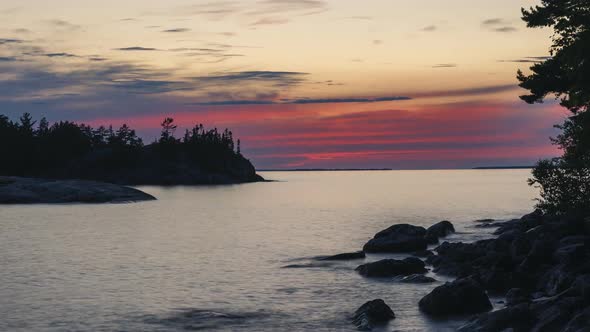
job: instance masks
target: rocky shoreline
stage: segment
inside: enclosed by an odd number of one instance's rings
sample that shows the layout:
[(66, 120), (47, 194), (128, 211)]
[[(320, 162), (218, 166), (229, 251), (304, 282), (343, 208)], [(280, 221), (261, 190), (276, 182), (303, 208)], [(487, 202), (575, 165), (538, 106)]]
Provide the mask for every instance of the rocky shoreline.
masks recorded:
[[(424, 314), (439, 319), (470, 317), (459, 330), (464, 332), (473, 331), (590, 331), (590, 219), (578, 217), (554, 217), (536, 211), (519, 219), (502, 222), (491, 220), (477, 220), (474, 228), (495, 228), (495, 238), (466, 243), (441, 241), (445, 236), (455, 231), (453, 225), (446, 220), (428, 228), (404, 224), (395, 225), (376, 234), (364, 247), (364, 252), (391, 253), (405, 253), (410, 256), (402, 260), (386, 259), (357, 266), (356, 271), (366, 278), (381, 278), (400, 277), (402, 282), (428, 283), (435, 280), (424, 275), (429, 269), (436, 274), (457, 278), (453, 281), (438, 286), (416, 304)], [(383, 299), (368, 301), (353, 314), (352, 321), (361, 330), (369, 330), (395, 319), (395, 315)], [(504, 297), (503, 307), (492, 312), (493, 306), (488, 296)], [(433, 251), (427, 250), (427, 245), (440, 243)], [(348, 257), (352, 254), (343, 254), (338, 257)]]
[(15, 177), (0, 177), (0, 204), (41, 204), (64, 203), (122, 203), (155, 200), (156, 198), (137, 189), (119, 185), (92, 181), (74, 180), (58, 180)]

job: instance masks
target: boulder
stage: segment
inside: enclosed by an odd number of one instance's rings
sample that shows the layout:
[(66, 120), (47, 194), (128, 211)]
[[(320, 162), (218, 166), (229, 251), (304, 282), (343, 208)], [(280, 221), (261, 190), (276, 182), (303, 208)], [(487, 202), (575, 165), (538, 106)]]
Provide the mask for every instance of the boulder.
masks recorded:
[(367, 242), (363, 247), (363, 251), (368, 252), (411, 252), (421, 250), (425, 250), (427, 246), (427, 242), (424, 237), (426, 233), (426, 228), (405, 224), (397, 224), (399, 225), (394, 225), (376, 234), (374, 238)]
[(429, 244), (434, 244), (438, 243), (438, 239), (446, 236), (455, 232), (455, 229), (451, 222), (447, 221), (442, 221), (429, 227), (426, 232), (425, 237)]
[(403, 260), (386, 259), (371, 263), (364, 264), (359, 266), (355, 269), (360, 274), (366, 277), (384, 277), (405, 276), (427, 272), (423, 261), (414, 257), (410, 257)]
[(400, 282), (407, 283), (431, 283), (436, 282), (436, 279), (420, 274), (415, 274), (404, 277), (400, 281)]
[(347, 260), (364, 259), (366, 256), (364, 252), (363, 251), (359, 251), (359, 252), (348, 253), (344, 253), (331, 256), (323, 257), (318, 258), (318, 260), (328, 261)]
[(448, 282), (436, 288), (430, 293), (420, 300), (419, 305), (420, 309), (425, 313), (434, 316), (442, 316), (472, 314), (479, 313), (488, 311), (492, 309), (492, 305), (485, 291), (482, 286), (471, 278), (466, 278), (462, 279), (458, 279), (452, 282)]
[(360, 330), (371, 330), (376, 327), (385, 325), (391, 320), (395, 319), (395, 314), (387, 304), (381, 299), (375, 299), (377, 300), (369, 301), (356, 310), (352, 318), (354, 325)]

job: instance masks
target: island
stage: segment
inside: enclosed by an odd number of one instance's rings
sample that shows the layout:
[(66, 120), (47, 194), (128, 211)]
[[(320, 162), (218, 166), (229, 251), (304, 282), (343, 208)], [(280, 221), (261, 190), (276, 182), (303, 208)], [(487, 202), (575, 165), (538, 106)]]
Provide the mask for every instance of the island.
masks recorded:
[(0, 165), (0, 175), (61, 180), (91, 180), (123, 185), (200, 185), (233, 184), (264, 181), (257, 173), (251, 162), (242, 155), (239, 139), (235, 141), (231, 130), (206, 129), (201, 123), (186, 131), (181, 139), (174, 136), (177, 126), (172, 118), (165, 118), (161, 124), (160, 138), (149, 144), (145, 145), (135, 131), (125, 124), (116, 130), (111, 126), (101, 126), (97, 128), (68, 121), (55, 122), (51, 124), (44, 118), (38, 122), (33, 120), (30, 114), (24, 113), (16, 123), (4, 115), (0, 115), (0, 155), (7, 156)]
[(14, 177), (0, 177), (0, 204), (29, 204), (72, 203), (122, 203), (155, 200), (155, 197), (136, 189), (124, 186), (93, 181), (77, 180), (65, 180), (41, 179)]

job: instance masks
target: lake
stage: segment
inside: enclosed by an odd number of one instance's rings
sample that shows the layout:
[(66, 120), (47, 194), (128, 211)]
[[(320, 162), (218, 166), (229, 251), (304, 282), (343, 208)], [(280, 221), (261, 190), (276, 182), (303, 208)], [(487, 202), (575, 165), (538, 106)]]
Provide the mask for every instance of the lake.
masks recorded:
[(418, 311), (418, 300), (447, 278), (434, 275), (440, 282), (430, 285), (403, 284), (393, 280), (369, 280), (358, 275), (353, 269), (361, 263), (398, 255), (368, 255), (365, 261), (336, 262), (330, 265), (312, 268), (282, 268), (287, 265), (311, 263), (312, 257), (360, 250), (365, 242), (377, 232), (393, 224), (404, 223), (427, 226), (445, 219), (454, 223), (458, 233), (449, 238), (454, 241), (471, 241), (489, 236), (489, 231), (473, 228), (475, 219), (492, 218), (501, 220), (519, 217), (532, 211), (538, 191), (525, 184), (530, 170), (442, 170), (438, 171), (298, 172), (267, 172), (260, 174), (277, 182), (211, 187), (139, 187), (159, 200), (133, 204), (0, 206), (0, 331), (173, 331), (196, 330), (240, 331), (356, 331), (349, 319), (350, 314), (368, 300), (383, 298), (398, 316), (387, 329), (393, 331), (451, 331), (461, 324), (461, 320), (437, 321), (429, 319)]

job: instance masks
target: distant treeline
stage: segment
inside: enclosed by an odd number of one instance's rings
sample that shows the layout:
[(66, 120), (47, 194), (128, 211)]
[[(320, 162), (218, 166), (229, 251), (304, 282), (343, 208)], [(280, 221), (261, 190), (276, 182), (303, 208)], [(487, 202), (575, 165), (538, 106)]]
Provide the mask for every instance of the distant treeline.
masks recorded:
[(234, 142), (233, 133), (227, 129), (221, 132), (216, 129), (207, 130), (200, 124), (185, 132), (181, 139), (174, 136), (177, 127), (172, 118), (166, 118), (161, 124), (161, 136), (154, 142), (146, 146), (135, 131), (125, 124), (118, 128), (101, 126), (97, 128), (68, 121), (57, 122), (50, 125), (45, 118), (35, 122), (29, 113), (24, 113), (16, 123), (4, 115), (0, 115), (0, 154), (2, 158), (0, 165), (0, 174), (5, 175), (59, 178), (81, 178), (131, 184), (188, 184), (246, 182), (256, 180), (253, 166), (240, 153), (240, 141)]

